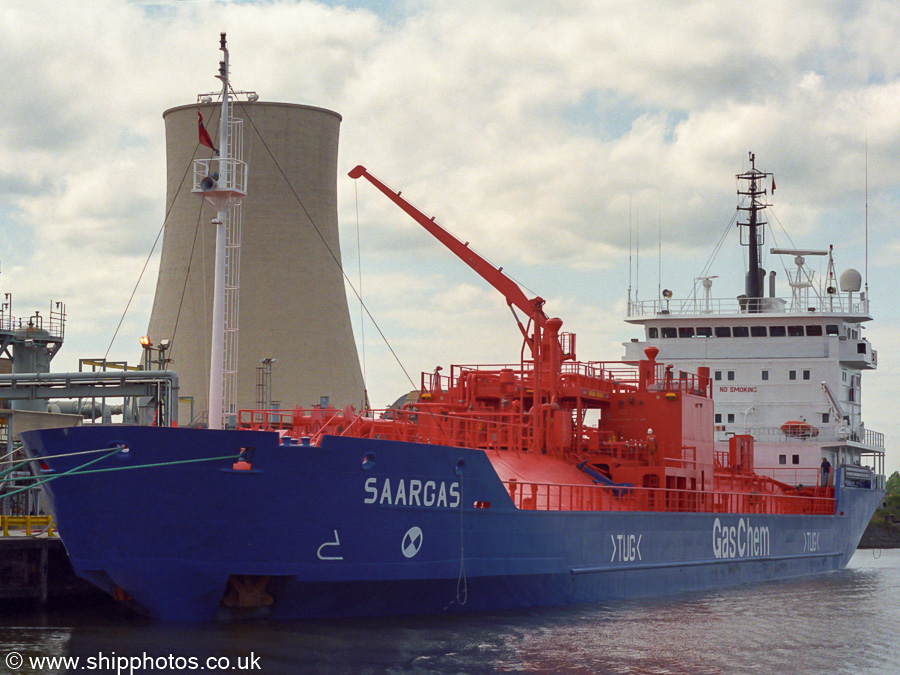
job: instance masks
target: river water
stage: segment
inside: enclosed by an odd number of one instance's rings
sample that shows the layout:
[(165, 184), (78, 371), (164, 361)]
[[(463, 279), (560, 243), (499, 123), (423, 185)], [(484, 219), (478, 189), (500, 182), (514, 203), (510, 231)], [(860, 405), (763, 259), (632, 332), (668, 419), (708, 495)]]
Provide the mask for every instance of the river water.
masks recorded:
[[(858, 551), (845, 571), (817, 577), (681, 595), (665, 599), (474, 615), (330, 621), (265, 622), (199, 625), (162, 624), (126, 614), (112, 604), (96, 600), (81, 606), (38, 611), (28, 607), (0, 613), (0, 673), (143, 673), (208, 672), (285, 674), (310, 673), (628, 673), (641, 675), (744, 673), (900, 673), (900, 550)], [(52, 656), (74, 658), (68, 664), (37, 660)]]

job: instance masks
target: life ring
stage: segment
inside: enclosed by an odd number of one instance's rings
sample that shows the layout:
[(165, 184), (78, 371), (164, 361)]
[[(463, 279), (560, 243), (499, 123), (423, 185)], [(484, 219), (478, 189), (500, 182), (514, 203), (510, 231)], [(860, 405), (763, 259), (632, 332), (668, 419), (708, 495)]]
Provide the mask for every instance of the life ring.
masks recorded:
[(812, 438), (818, 436), (819, 432), (818, 428), (804, 421), (788, 421), (779, 428), (786, 436), (798, 438)]

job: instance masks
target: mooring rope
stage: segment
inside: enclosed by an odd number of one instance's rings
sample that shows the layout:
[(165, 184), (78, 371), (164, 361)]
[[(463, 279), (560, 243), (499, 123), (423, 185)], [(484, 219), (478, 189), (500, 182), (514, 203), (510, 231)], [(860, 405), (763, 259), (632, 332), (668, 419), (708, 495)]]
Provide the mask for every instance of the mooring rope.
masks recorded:
[(128, 465), (116, 467), (111, 467), (77, 472), (77, 475), (101, 473), (116, 471), (145, 468), (151, 468), (185, 464), (229, 459), (236, 460), (241, 456), (238, 454), (217, 457), (199, 458), (180, 460), (174, 460), (169, 462), (165, 462), (137, 465)]
[(0, 479), (2, 479), (16, 470), (34, 460), (27, 459), (23, 461), (0, 473)]
[(464, 468), (458, 465), (456, 471), (460, 478), (460, 499), (459, 503), (460, 521), (460, 568), (457, 582), (455, 598), (444, 607), (442, 611), (445, 611), (455, 604), (462, 606), (466, 604), (468, 595), (467, 578), (465, 570), (464, 535), (464, 505), (465, 501), (464, 480)]
[(105, 454), (100, 457), (93, 459), (78, 467), (76, 467), (60, 474), (55, 474), (43, 480), (36, 482), (4, 495), (2, 497), (7, 498), (59, 478), (78, 472), (78, 470), (93, 464), (113, 455), (121, 451), (124, 446), (112, 448), (109, 453)]
[[(81, 451), (54, 455), (45, 455), (25, 460), (6, 470), (0, 474), (0, 478), (4, 477), (16, 470), (22, 466), (35, 461), (39, 462), (48, 459), (53, 459), (69, 457), (106, 452), (114, 448), (107, 447), (98, 449)], [(19, 451), (17, 450), (12, 453), (9, 453), (6, 458)], [(123, 449), (119, 446), (118, 450)]]
[(459, 469), (460, 482), (460, 570), (457, 582), (456, 601), (460, 606), (466, 605), (468, 592), (464, 558), (464, 524), (463, 520), (464, 512), (465, 495), (464, 484), (464, 472), (462, 468)]
[[(84, 470), (84, 468), (124, 450), (125, 446), (113, 448), (110, 452), (63, 473), (51, 475), (44, 479), (4, 495), (5, 498), (33, 488), (66, 476), (91, 474), (125, 470), (160, 467), (202, 462), (227, 460), (228, 459), (235, 460), (240, 456), (236, 454), (216, 457), (196, 458), (138, 465), (128, 465), (98, 469)], [(39, 461), (43, 458), (37, 458), (29, 461)]]

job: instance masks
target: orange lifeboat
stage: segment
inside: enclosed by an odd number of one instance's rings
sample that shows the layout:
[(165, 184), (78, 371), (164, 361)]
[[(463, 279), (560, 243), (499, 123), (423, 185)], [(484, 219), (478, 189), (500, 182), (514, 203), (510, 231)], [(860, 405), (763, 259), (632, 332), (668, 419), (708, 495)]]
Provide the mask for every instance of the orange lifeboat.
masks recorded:
[(787, 436), (797, 438), (812, 438), (818, 436), (819, 430), (815, 427), (807, 422), (803, 421), (788, 421), (780, 427), (781, 431)]

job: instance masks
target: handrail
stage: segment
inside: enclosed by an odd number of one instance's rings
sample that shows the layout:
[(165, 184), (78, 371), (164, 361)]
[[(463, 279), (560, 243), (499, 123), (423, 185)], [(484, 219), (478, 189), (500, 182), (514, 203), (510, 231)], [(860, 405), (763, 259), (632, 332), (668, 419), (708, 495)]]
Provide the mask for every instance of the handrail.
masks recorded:
[[(691, 296), (693, 297), (650, 300), (637, 300), (629, 302), (628, 317), (669, 316), (747, 315), (737, 298), (710, 298)], [(763, 314), (791, 314), (799, 316), (808, 316), (812, 311), (827, 314), (848, 314), (856, 316), (869, 316), (869, 299), (852, 301), (848, 298), (826, 296), (821, 298), (812, 297), (801, 303), (796, 303), (790, 298), (763, 298), (768, 302), (763, 304), (761, 312), (755, 312), (754, 317)]]
[(536, 483), (509, 480), (504, 483), (516, 508), (523, 510), (569, 511), (614, 511), (619, 512), (638, 511), (739, 514), (804, 514), (829, 515), (835, 512), (835, 501), (832, 488), (818, 489), (825, 496), (791, 495), (760, 492), (704, 492), (696, 490), (640, 487), (573, 484)]
[(38, 534), (46, 532), (49, 537), (56, 536), (53, 525), (54, 525), (53, 517), (49, 515), (38, 516), (30, 515), (0, 515), (0, 531), (3, 537), (11, 536), (10, 529), (20, 530), (24, 527), (26, 536), (32, 536), (32, 526), (43, 526), (44, 530)]

